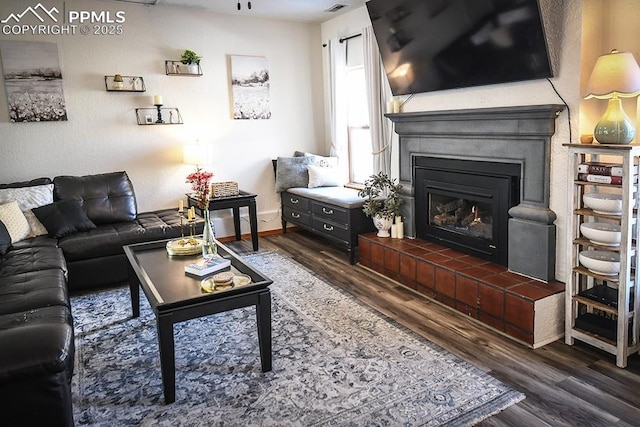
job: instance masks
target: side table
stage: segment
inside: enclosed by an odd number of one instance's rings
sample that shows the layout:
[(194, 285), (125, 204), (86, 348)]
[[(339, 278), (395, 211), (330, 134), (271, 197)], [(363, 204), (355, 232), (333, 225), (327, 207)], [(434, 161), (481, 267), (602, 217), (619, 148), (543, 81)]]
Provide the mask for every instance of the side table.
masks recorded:
[[(231, 208), (233, 211), (233, 216), (236, 240), (241, 240), (240, 221), (239, 207), (248, 207), (252, 241), (254, 251), (258, 251), (258, 230), (257, 223), (256, 194), (240, 190), (237, 196), (218, 197), (210, 199), (208, 211), (212, 211)], [(196, 200), (191, 197), (191, 195), (187, 194), (188, 204), (189, 209), (193, 206), (199, 215), (203, 216), (203, 212), (197, 206)]]

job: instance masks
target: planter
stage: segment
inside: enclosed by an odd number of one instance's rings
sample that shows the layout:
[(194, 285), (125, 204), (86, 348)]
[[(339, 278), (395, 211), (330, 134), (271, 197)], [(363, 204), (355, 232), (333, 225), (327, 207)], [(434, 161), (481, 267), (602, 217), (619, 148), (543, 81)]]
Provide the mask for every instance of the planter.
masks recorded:
[(373, 221), (374, 225), (378, 230), (377, 237), (390, 237), (390, 230), (393, 222), (393, 218), (384, 218), (377, 215), (373, 217)]

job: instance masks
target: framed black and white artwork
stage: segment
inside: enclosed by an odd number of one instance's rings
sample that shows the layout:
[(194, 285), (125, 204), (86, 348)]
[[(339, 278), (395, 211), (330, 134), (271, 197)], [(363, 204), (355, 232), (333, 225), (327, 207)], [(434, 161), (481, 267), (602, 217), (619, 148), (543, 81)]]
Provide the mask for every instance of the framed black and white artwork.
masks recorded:
[(64, 95), (61, 69), (59, 61), (57, 44), (49, 42), (15, 41), (0, 41), (0, 53), (1, 57), (8, 103), (9, 121), (14, 122), (29, 122), (62, 121), (68, 120)]
[(267, 119), (271, 118), (269, 73), (267, 57), (257, 56), (230, 55), (229, 60), (231, 81), (232, 113), (233, 119), (240, 120)]

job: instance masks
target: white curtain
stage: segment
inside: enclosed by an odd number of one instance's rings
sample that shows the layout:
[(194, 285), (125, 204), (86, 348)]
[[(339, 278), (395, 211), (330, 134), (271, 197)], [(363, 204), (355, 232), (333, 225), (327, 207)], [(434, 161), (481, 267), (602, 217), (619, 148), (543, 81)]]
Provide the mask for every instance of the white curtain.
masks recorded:
[(391, 145), (392, 131), (390, 122), (384, 115), (387, 103), (392, 97), (391, 90), (385, 73), (372, 27), (368, 26), (362, 30), (363, 40), (364, 66), (369, 112), (373, 159), (373, 173), (383, 172), (390, 176), (391, 172)]
[(332, 38), (326, 42), (324, 51), (325, 77), (325, 90), (327, 94), (324, 98), (330, 100), (328, 107), (329, 110), (325, 116), (328, 118), (326, 133), (330, 138), (330, 155), (339, 157), (339, 166), (346, 182), (348, 175), (348, 162), (347, 107), (345, 92), (346, 68), (346, 43), (340, 43), (338, 38)]

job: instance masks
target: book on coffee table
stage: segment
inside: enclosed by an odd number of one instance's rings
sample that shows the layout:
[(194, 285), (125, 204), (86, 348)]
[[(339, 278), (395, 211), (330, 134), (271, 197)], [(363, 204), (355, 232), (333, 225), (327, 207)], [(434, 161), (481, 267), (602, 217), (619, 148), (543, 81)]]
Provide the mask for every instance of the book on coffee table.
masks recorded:
[(185, 271), (186, 273), (198, 276), (205, 276), (215, 272), (229, 267), (231, 263), (229, 259), (224, 258), (217, 256), (208, 260), (200, 259), (196, 262), (185, 265)]

